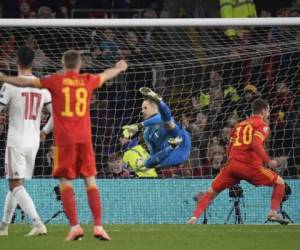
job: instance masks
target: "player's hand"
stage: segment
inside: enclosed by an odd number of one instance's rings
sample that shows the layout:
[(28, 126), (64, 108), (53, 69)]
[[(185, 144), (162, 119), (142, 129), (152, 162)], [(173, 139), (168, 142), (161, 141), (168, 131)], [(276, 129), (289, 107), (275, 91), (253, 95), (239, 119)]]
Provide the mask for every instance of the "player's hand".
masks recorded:
[(139, 126), (137, 124), (133, 124), (131, 125), (126, 125), (122, 127), (123, 131), (122, 133), (124, 138), (129, 138), (131, 137), (139, 131)]
[(268, 163), (268, 167), (272, 169), (274, 169), (279, 165), (278, 161), (273, 159), (274, 160), (270, 160)]
[(279, 157), (275, 157), (274, 160), (276, 160), (278, 163), (279, 167), (286, 167), (287, 163), (287, 161), (288, 157), (286, 156), (281, 156)]
[(125, 60), (122, 60), (118, 61), (115, 65), (115, 67), (119, 68), (121, 71), (126, 71), (128, 67), (128, 65), (126, 61)]
[(40, 132), (40, 140), (41, 142), (45, 142), (47, 134), (46, 136), (46, 134), (42, 129)]

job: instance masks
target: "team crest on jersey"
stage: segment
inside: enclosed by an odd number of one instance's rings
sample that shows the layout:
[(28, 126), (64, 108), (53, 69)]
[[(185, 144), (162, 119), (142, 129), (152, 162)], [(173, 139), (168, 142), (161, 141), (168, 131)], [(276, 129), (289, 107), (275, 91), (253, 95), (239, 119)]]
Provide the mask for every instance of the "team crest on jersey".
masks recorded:
[(265, 126), (264, 128), (263, 126), (263, 131), (266, 133), (270, 132), (269, 131), (269, 127)]

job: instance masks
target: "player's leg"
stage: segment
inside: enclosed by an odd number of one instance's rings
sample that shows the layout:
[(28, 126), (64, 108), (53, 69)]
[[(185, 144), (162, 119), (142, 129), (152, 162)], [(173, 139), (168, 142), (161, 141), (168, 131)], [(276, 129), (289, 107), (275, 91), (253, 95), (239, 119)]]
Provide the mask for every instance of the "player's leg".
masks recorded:
[(86, 144), (80, 144), (80, 151), (79, 153), (80, 161), (82, 165), (78, 166), (80, 170), (80, 174), (84, 177), (85, 185), (88, 199), (88, 203), (94, 220), (94, 226), (93, 233), (96, 238), (103, 240), (111, 240), (111, 239), (102, 226), (102, 215), (101, 204), (100, 193), (95, 179), (96, 171), (95, 157), (93, 148), (92, 144), (88, 143)]
[(211, 185), (207, 191), (201, 198), (198, 202), (192, 216), (188, 221), (187, 223), (190, 224), (196, 224), (201, 215), (203, 214), (206, 209), (211, 203), (215, 197), (225, 189), (231, 187), (239, 182), (239, 180), (237, 180), (231, 177), (230, 170), (229, 166), (225, 166), (225, 167), (221, 169), (220, 173), (216, 176)]
[(9, 178), (9, 188), (14, 198), (24, 212), (29, 216), (31, 220), (33, 225), (32, 229), (27, 236), (42, 235), (47, 233), (47, 230), (38, 214), (34, 203), (32, 199), (25, 188), (23, 179), (31, 179), (33, 171), (34, 166), (35, 158), (38, 148), (25, 148), (7, 147), (7, 159), (8, 169), (10, 169), (10, 172), (8, 172)]
[(280, 208), (280, 205), (284, 195), (285, 186), (284, 184), (284, 180), (273, 171), (269, 169), (262, 167), (259, 168), (245, 167), (244, 170), (239, 173), (242, 178), (246, 180), (252, 184), (256, 186), (273, 186), (273, 191), (271, 199), (271, 205), (270, 210), (268, 216), (268, 220), (277, 222), (281, 224), (288, 224), (288, 221), (284, 220), (280, 214), (278, 212)]
[(11, 191), (8, 191), (6, 197), (4, 205), (3, 214), (2, 220), (0, 226), (0, 236), (4, 236), (8, 235), (8, 229), (9, 225), (11, 222), (11, 220), (17, 206), (17, 202), (15, 198), (13, 196)]
[(71, 144), (67, 145), (54, 146), (54, 162), (52, 175), (60, 179), (60, 189), (61, 199), (64, 211), (69, 222), (70, 227), (70, 231), (65, 239), (66, 241), (79, 240), (83, 237), (84, 233), (83, 229), (80, 227), (77, 212), (77, 208), (75, 194), (72, 183), (72, 180), (78, 177), (79, 175), (76, 165), (78, 160), (77, 157), (76, 144)]

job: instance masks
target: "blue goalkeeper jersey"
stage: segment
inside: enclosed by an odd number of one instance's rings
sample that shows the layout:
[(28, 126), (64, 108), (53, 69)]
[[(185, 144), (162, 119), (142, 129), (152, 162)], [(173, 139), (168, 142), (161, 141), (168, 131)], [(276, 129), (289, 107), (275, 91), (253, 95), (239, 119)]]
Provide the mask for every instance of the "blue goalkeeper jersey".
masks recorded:
[[(156, 115), (144, 121), (144, 139), (148, 147), (151, 156), (152, 155), (153, 155), (164, 149), (169, 146), (168, 140), (170, 137), (170, 135), (164, 125), (161, 119), (161, 115), (160, 114), (156, 114)], [(183, 140), (180, 146), (178, 147), (186, 147), (186, 151), (190, 151), (190, 137), (188, 132), (178, 124), (177, 125), (180, 129), (179, 137), (180, 136), (181, 136)]]

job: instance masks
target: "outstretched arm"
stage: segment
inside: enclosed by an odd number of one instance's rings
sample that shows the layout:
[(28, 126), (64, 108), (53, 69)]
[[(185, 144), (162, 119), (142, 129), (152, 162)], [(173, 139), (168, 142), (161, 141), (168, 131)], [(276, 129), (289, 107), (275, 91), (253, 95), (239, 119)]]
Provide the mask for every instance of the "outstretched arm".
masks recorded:
[(8, 83), (16, 86), (27, 87), (38, 87), (39, 85), (39, 79), (33, 79), (18, 77), (8, 76), (1, 73), (0, 74), (0, 81)]
[(126, 62), (127, 61), (121, 60), (117, 62), (114, 67), (107, 69), (103, 72), (99, 74), (100, 78), (101, 78), (103, 83), (114, 78), (120, 74), (122, 72), (127, 70), (128, 66)]

